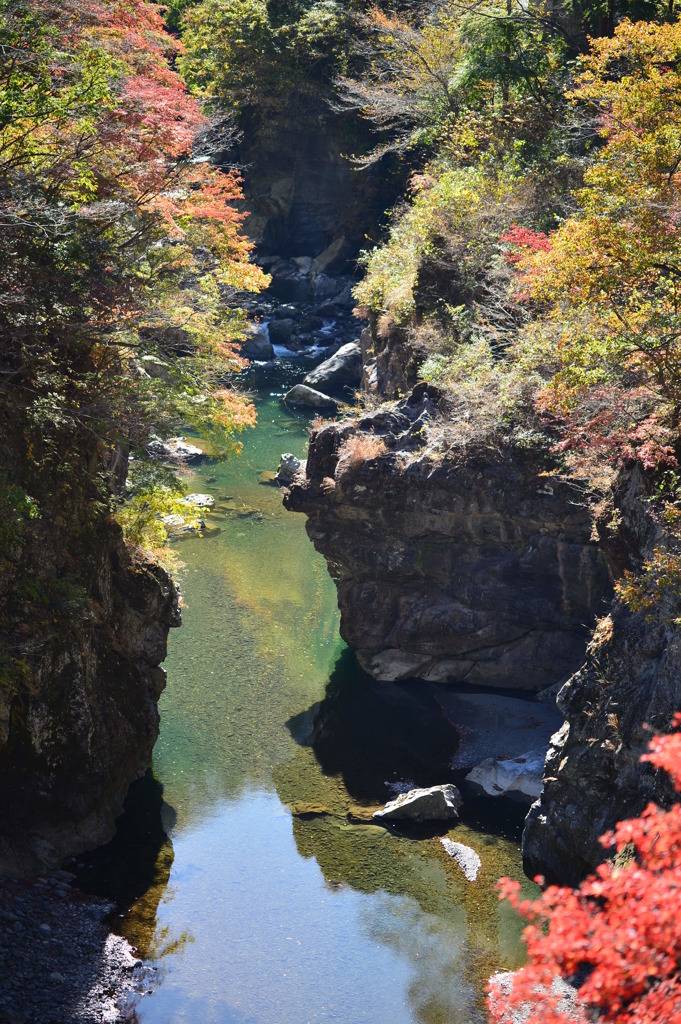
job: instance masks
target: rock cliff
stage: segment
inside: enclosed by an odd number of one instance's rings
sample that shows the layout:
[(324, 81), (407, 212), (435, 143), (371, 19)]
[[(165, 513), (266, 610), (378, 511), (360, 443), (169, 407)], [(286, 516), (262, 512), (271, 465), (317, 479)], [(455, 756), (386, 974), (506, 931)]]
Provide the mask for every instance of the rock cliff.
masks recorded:
[(31, 675), (16, 689), (0, 689), (0, 869), (25, 874), (111, 839), (130, 783), (147, 769), (158, 731), (157, 701), (165, 685), (165, 674), (159, 666), (166, 656), (167, 629), (180, 624), (176, 590), (166, 573), (154, 564), (134, 560), (123, 543), (118, 526), (105, 521), (91, 538), (92, 548), (87, 585), (88, 615), (81, 615), (76, 629), (60, 637), (42, 637), (30, 659)]
[[(598, 838), (620, 820), (638, 815), (652, 799), (665, 807), (676, 798), (664, 775), (640, 762), (652, 732), (668, 732), (675, 712), (681, 708), (681, 641), (678, 628), (678, 595), (671, 589), (651, 612), (633, 612), (616, 600), (589, 643), (585, 664), (569, 680), (558, 695), (558, 705), (566, 721), (553, 739), (545, 769), (543, 793), (528, 815), (523, 840), (523, 853), (528, 875), (541, 873), (550, 880), (574, 885), (607, 856)], [(642, 474), (636, 469), (623, 475), (616, 497), (622, 523), (616, 537), (603, 543), (615, 571), (620, 568), (625, 553), (634, 565), (665, 540), (649, 511)]]
[(22, 406), (0, 410), (0, 448), (3, 468), (0, 474), (0, 569), (4, 585), (0, 594), (0, 872), (29, 874), (110, 839), (130, 783), (147, 769), (158, 732), (157, 702), (166, 680), (160, 665), (165, 658), (168, 629), (180, 623), (177, 591), (164, 570), (126, 548), (120, 529), (108, 511), (110, 489), (120, 488), (128, 472), (125, 453), (106, 451), (92, 435), (76, 432), (71, 425), (53, 425), (49, 443), (34, 428)]
[(404, 401), (393, 403), (355, 420), (326, 425), (312, 434), (305, 477), (296, 476), (285, 499), (287, 508), (307, 514), (307, 533), (324, 556), (338, 588), (342, 636), (355, 649), (362, 668), (379, 680), (410, 678), (537, 690), (567, 678), (582, 662), (589, 628), (606, 607), (610, 586), (603, 558), (591, 538), (590, 516), (572, 488), (555, 474), (546, 440), (512, 429), (466, 443), (457, 440), (456, 428), (443, 413), (443, 395), (423, 383)]

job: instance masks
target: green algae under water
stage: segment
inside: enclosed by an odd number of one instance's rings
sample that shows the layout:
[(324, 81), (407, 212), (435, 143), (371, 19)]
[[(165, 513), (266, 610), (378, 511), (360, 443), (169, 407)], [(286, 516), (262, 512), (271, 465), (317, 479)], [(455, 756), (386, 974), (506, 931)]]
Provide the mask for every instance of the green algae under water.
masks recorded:
[(440, 830), (389, 831), (371, 824), (366, 808), (391, 798), (387, 783), (447, 781), (446, 768), (456, 743), (456, 733), (418, 686), (386, 686), (364, 677), (339, 637), (335, 588), (324, 563), (306, 536), (303, 517), (284, 512), (279, 489), (259, 484), (260, 473), (275, 468), (283, 451), (304, 455), (308, 424), (281, 405), (286, 369), (259, 387), (259, 427), (245, 436), (243, 457), (225, 465), (207, 464), (191, 474), (190, 489), (215, 495), (219, 512), (209, 520), (220, 531), (177, 545), (183, 562), (184, 626), (170, 637), (167, 690), (161, 701), (161, 734), (154, 756), (154, 780), (146, 780), (156, 799), (156, 823), (148, 827), (149, 849), (137, 858), (140, 877), (128, 886), (125, 857), (118, 892), (122, 930), (155, 965), (154, 980), (135, 1008), (140, 1024), (321, 1024), (328, 1021), (379, 1024), (476, 1024), (484, 1019), (484, 982), (494, 970), (514, 968), (521, 961), (520, 922), (496, 897), (494, 882), (503, 874), (521, 877), (517, 837), (505, 838), (503, 828), (482, 832), (460, 822), (449, 834), (479, 850), (484, 866), (476, 883), (467, 883), (439, 845)]

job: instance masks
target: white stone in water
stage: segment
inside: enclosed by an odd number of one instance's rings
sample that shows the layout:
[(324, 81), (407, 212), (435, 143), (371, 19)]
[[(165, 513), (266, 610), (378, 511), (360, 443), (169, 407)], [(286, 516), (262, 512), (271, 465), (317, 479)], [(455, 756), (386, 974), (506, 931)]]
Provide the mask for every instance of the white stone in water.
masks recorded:
[(188, 494), (183, 500), (184, 503), (200, 508), (209, 508), (215, 506), (215, 499), (210, 495), (196, 493), (198, 494)]
[(280, 484), (289, 484), (297, 474), (305, 472), (306, 464), (300, 460), (291, 453), (285, 453), (281, 455), (280, 462), (276, 476), (276, 481)]
[(482, 793), (489, 796), (503, 796), (522, 801), (532, 803), (541, 795), (543, 784), (543, 775), (546, 756), (546, 749), (530, 751), (514, 758), (508, 759), (488, 758), (472, 770), (466, 777), (466, 781)]
[(467, 880), (472, 882), (476, 880), (478, 873), (482, 866), (481, 860), (476, 851), (462, 843), (456, 842), (444, 836), (440, 841), (446, 851), (457, 863), (463, 872)]
[(452, 783), (424, 789), (414, 789), (400, 795), (395, 799), (387, 803), (383, 809), (374, 813), (373, 817), (382, 820), (391, 820), (440, 821), (458, 818), (458, 810), (464, 802), (457, 788)]

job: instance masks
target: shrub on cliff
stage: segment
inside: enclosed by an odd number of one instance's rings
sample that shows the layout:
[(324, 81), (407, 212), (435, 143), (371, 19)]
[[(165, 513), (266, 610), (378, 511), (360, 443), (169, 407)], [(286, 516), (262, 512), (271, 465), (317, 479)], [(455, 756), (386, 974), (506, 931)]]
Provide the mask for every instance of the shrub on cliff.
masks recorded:
[[(576, 890), (550, 886), (537, 901), (520, 901), (518, 884), (506, 881), (503, 890), (530, 923), (525, 931), (530, 963), (514, 976), (511, 993), (505, 996), (491, 985), (490, 1020), (503, 1024), (512, 1021), (514, 1010), (520, 1010), (525, 1024), (564, 1024), (597, 1020), (606, 1024), (673, 1024), (681, 1020), (681, 919), (678, 912), (681, 883), (681, 804), (664, 811), (651, 803), (639, 818), (622, 822), (602, 842), (618, 854), (613, 861), (602, 866)], [(669, 774), (676, 790), (681, 792), (681, 733), (655, 738), (644, 760)], [(556, 976), (567, 980), (577, 988), (578, 1004), (567, 1011), (561, 1004), (561, 993), (553, 986)], [(674, 721), (681, 728), (681, 714)]]

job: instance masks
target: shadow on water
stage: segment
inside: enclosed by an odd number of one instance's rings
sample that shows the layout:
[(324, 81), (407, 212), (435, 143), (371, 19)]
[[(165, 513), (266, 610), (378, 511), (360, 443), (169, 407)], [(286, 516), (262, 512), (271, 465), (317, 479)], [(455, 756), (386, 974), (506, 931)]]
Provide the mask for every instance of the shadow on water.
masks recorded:
[(168, 835), (175, 822), (174, 810), (163, 801), (163, 787), (150, 771), (131, 786), (124, 805), (124, 811), (117, 821), (116, 835), (110, 843), (79, 859), (74, 867), (80, 887), (86, 892), (112, 900), (117, 906), (116, 930), (127, 938), (142, 955), (148, 955), (153, 945), (158, 906), (166, 891), (174, 858), (173, 847)]
[(324, 699), (307, 712), (289, 719), (286, 725), (296, 742), (312, 748), (323, 772), (329, 775), (340, 775), (349, 794), (356, 801), (370, 803), (384, 802), (395, 796), (400, 785), (425, 787), (449, 781), (453, 775), (449, 766), (459, 743), (458, 733), (431, 695), (411, 684), (379, 683), (361, 671), (352, 652), (346, 649), (341, 654), (331, 675)]
[[(379, 683), (362, 671), (352, 651), (345, 648), (337, 661), (327, 686), (324, 699), (286, 723), (292, 737), (300, 746), (311, 747), (324, 774), (341, 777), (345, 788), (355, 802), (368, 805), (385, 803), (405, 788), (426, 787), (453, 782), (467, 795), (464, 779), (467, 771), (453, 770), (451, 764), (460, 744), (459, 728), (443, 712), (440, 702), (418, 683)], [(525, 805), (476, 796), (465, 800), (460, 819), (478, 832), (519, 842), (527, 810)], [(447, 833), (448, 825), (403, 823), (394, 830), (415, 838), (426, 838)]]

